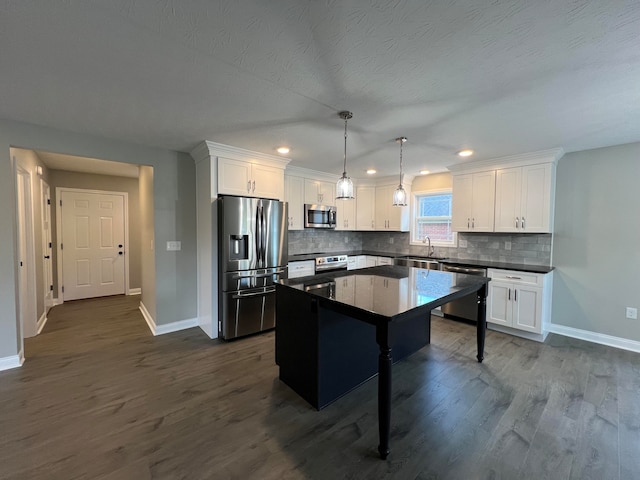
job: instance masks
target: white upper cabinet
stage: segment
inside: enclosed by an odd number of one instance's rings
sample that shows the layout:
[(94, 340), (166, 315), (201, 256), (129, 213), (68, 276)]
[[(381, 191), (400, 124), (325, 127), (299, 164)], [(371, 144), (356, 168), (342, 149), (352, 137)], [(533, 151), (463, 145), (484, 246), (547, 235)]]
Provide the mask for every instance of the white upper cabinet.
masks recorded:
[(556, 162), (563, 154), (562, 149), (552, 149), (462, 165), (456, 165), (449, 167), (453, 174), (452, 227), (454, 231), (465, 232), (551, 233), (553, 224), (553, 216)]
[(374, 186), (360, 186), (356, 188), (356, 230), (363, 231), (370, 231), (375, 229), (375, 210), (376, 190)]
[(321, 181), (307, 178), (304, 184), (304, 196), (306, 204), (318, 204), (334, 206), (336, 205), (335, 190), (335, 183), (325, 181)]
[(548, 233), (552, 231), (551, 219), (552, 192), (554, 165), (549, 163), (497, 170), (496, 185), (495, 232), (538, 233)]
[[(393, 194), (397, 186), (395, 185), (388, 185), (386, 186), (380, 186), (376, 187), (375, 207), (375, 230), (382, 231), (409, 231), (410, 223), (410, 206), (400, 207), (393, 205)], [(404, 187), (409, 198), (411, 195), (410, 186), (406, 183)]]
[(285, 201), (288, 202), (288, 230), (304, 230), (304, 179), (301, 177), (285, 175)]
[(552, 232), (553, 228), (553, 217), (552, 210), (554, 202), (555, 176), (555, 164), (547, 163), (548, 164), (533, 165), (522, 167), (522, 183), (521, 206), (521, 231), (535, 233), (545, 233)]
[(452, 200), (452, 230), (460, 232), (492, 232), (494, 228), (495, 179), (495, 170), (482, 172), (459, 175), (453, 175)]
[(247, 160), (230, 159), (222, 157), (218, 157), (218, 193), (223, 194), (280, 199), (284, 199), (284, 169)]
[(336, 206), (336, 230), (356, 230), (356, 199), (346, 199), (344, 200), (336, 200), (335, 204)]

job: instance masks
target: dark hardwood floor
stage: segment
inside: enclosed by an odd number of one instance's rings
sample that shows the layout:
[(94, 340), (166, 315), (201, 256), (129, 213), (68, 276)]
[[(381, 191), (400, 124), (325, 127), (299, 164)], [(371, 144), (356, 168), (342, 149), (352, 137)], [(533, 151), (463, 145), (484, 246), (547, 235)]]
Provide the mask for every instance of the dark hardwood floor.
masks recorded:
[(97, 479), (101, 480), (190, 479), (416, 479), (640, 479), (640, 355), (552, 335), (544, 345), (490, 331), (487, 337), (484, 364), (476, 363), (475, 327), (434, 317), (431, 345), (394, 367), (391, 454), (386, 462), (377, 457), (376, 381), (371, 381), (318, 413), (278, 380), (273, 332), (228, 343), (210, 340), (197, 328), (153, 338), (138, 310), (139, 297), (115, 297), (66, 303), (53, 309), (42, 335), (25, 341), (26, 361), (22, 368), (0, 372), (0, 479)]

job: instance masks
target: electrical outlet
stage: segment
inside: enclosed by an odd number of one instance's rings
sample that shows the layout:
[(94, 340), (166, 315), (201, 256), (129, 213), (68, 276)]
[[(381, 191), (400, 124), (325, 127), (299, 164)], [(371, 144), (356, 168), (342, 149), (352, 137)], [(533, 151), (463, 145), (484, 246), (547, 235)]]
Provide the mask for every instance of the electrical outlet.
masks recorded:
[(637, 319), (637, 308), (630, 307), (626, 307), (626, 318), (629, 319)]
[(166, 246), (166, 250), (169, 251), (180, 251), (181, 249), (181, 242), (179, 241), (168, 241)]
[(391, 235), (391, 237), (389, 237), (389, 244), (393, 244), (394, 243), (394, 239)]

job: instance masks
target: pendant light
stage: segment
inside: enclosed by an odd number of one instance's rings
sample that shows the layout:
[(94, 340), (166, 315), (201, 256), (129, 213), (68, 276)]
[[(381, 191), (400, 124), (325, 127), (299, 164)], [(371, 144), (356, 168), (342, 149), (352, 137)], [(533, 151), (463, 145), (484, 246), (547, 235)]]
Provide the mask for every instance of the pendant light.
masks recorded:
[(345, 125), (344, 140), (344, 165), (342, 177), (337, 181), (336, 188), (336, 199), (354, 199), (354, 189), (352, 180), (347, 175), (346, 169), (347, 161), (347, 121), (352, 118), (353, 114), (348, 111), (343, 111), (338, 114), (344, 121)]
[(393, 198), (393, 206), (407, 206), (407, 194), (403, 186), (402, 151), (403, 143), (407, 141), (407, 137), (400, 137), (396, 138), (396, 142), (400, 143), (400, 179), (398, 188), (394, 191)]

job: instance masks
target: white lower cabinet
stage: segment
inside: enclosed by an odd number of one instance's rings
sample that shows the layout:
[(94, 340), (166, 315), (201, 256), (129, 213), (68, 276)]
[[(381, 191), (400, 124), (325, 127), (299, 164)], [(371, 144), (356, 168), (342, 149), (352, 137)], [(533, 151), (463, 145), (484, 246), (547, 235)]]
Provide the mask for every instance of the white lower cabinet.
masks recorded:
[(378, 257), (374, 256), (365, 256), (365, 265), (366, 267), (370, 267), (377, 266), (378, 262)]
[(288, 267), (288, 278), (295, 278), (315, 275), (315, 260), (306, 260), (300, 261), (289, 262)]
[(489, 269), (487, 274), (490, 278), (487, 302), (487, 322), (493, 325), (507, 328), (508, 333), (514, 333), (525, 332), (534, 335), (521, 335), (536, 340), (543, 340), (547, 333), (547, 326), (550, 320), (551, 302), (552, 273), (542, 274), (507, 270)]

